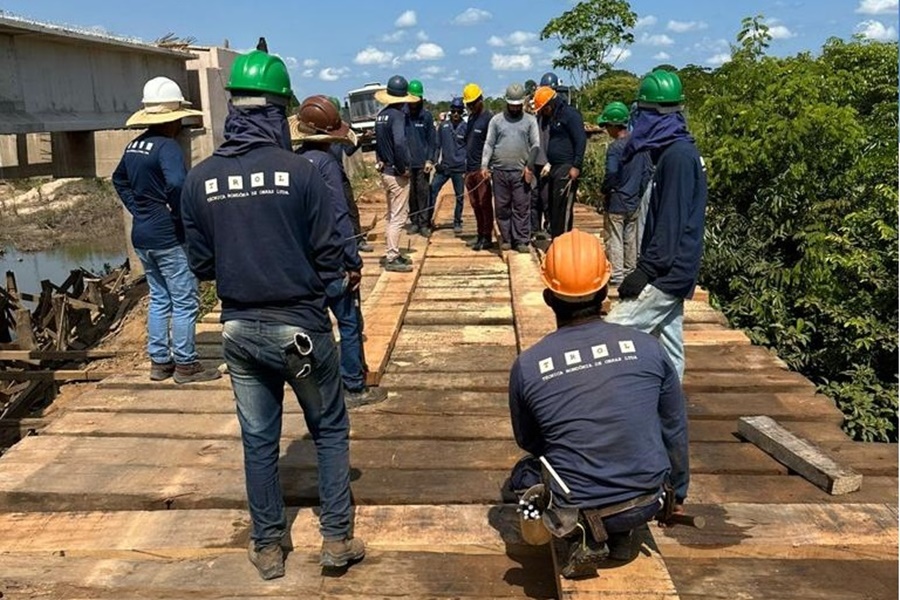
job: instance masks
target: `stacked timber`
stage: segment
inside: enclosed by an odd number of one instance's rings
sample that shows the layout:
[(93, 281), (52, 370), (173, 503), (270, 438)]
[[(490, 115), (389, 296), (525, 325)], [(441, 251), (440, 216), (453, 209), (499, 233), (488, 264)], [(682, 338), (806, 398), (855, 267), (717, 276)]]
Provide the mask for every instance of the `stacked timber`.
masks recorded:
[[(73, 270), (61, 286), (44, 279), (39, 294), (20, 292), (13, 271), (6, 272), (6, 287), (0, 287), (0, 423), (21, 413), (37, 402), (52, 399), (59, 382), (100, 379), (104, 374), (91, 372), (85, 368), (89, 360), (112, 357), (114, 353), (92, 349), (106, 334), (115, 329), (128, 311), (145, 293), (144, 287), (127, 284), (127, 263), (103, 276), (99, 276), (82, 269)], [(29, 309), (25, 303), (32, 303), (35, 308)]]

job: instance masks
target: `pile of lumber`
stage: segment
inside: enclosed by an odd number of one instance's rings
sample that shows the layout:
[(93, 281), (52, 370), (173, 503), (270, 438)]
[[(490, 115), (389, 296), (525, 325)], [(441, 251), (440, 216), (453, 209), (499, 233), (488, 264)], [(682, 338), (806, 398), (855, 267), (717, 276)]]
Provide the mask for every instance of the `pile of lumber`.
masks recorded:
[[(13, 271), (6, 272), (6, 286), (0, 288), (0, 422), (7, 418), (14, 418), (39, 401), (52, 399), (60, 382), (97, 379), (101, 374), (84, 369), (90, 360), (113, 357), (114, 353), (92, 349), (106, 334), (115, 329), (127, 312), (145, 292), (145, 287), (128, 283), (128, 268), (127, 263), (103, 276), (97, 276), (83, 269), (73, 270), (61, 286), (44, 279), (39, 294), (20, 292)], [(25, 303), (34, 305), (31, 309)]]

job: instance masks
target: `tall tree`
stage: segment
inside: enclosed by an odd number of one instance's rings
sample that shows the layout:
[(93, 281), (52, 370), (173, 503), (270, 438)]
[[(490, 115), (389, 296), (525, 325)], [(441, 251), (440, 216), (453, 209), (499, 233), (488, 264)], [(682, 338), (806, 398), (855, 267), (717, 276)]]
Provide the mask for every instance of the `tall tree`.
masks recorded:
[(558, 17), (551, 19), (540, 32), (541, 39), (556, 38), (559, 42), (560, 57), (553, 59), (553, 66), (571, 72), (576, 86), (583, 87), (613, 68), (617, 61), (621, 59), (626, 49), (634, 40), (632, 30), (637, 21), (637, 17), (627, 0), (583, 0)]

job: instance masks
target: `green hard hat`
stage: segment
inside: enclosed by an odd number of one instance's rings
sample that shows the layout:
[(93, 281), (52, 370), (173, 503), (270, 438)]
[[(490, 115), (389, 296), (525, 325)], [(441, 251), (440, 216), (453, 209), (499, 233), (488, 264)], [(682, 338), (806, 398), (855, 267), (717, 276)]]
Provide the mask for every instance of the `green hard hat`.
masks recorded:
[(619, 125), (626, 125), (630, 116), (630, 112), (627, 106), (621, 102), (615, 101), (606, 105), (597, 120), (598, 125), (612, 124)]
[(411, 95), (415, 96), (419, 98), (423, 98), (424, 94), (423, 84), (418, 80), (410, 80), (408, 86), (407, 93)]
[(331, 96), (330, 98), (329, 96), (329, 101), (333, 104), (338, 111), (341, 111), (342, 109), (339, 99), (337, 97)]
[(255, 50), (245, 54), (239, 55), (234, 62), (226, 89), (232, 92), (244, 92), (262, 94), (270, 94), (290, 98), (292, 94), (289, 74), (283, 61), (278, 57), (262, 51)]
[(684, 100), (682, 84), (677, 74), (666, 70), (655, 70), (643, 78), (640, 84), (637, 100), (638, 102), (654, 104), (681, 104)]

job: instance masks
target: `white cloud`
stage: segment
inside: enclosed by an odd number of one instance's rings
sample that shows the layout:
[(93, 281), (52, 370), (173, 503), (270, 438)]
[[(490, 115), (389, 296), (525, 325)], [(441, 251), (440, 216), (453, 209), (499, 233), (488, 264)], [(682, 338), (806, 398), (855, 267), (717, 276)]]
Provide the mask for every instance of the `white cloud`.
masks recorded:
[(501, 47), (505, 46), (505, 41), (499, 37), (493, 34), (487, 41), (487, 45), (494, 47)]
[(477, 47), (471, 46), (460, 50), (459, 54), (465, 56), (470, 56), (478, 53)]
[(683, 33), (692, 31), (705, 29), (708, 27), (707, 23), (700, 21), (680, 21), (670, 20), (667, 25), (667, 29), (676, 33)]
[(420, 71), (425, 74), (436, 75), (442, 73), (445, 68), (437, 65), (430, 65), (424, 68)]
[(374, 64), (386, 64), (391, 62), (394, 58), (394, 53), (387, 51), (382, 51), (370, 46), (359, 52), (354, 59), (354, 63), (363, 65)]
[(416, 12), (412, 10), (407, 10), (400, 15), (396, 20), (394, 24), (396, 28), (405, 28), (414, 27), (417, 23), (417, 19)]
[(417, 40), (424, 42), (429, 40), (429, 36), (423, 31), (420, 30), (416, 35)]
[(397, 30), (392, 33), (381, 35), (380, 41), (384, 43), (397, 43), (401, 41), (405, 38), (406, 32), (403, 30)]
[(639, 39), (639, 43), (655, 46), (669, 46), (674, 44), (674, 40), (666, 34), (655, 34), (651, 35), (647, 34), (643, 34)]
[(856, 26), (856, 31), (861, 34), (866, 38), (873, 40), (882, 42), (896, 40), (898, 36), (897, 31), (893, 26), (886, 26), (878, 20), (868, 20), (860, 23)]
[(328, 67), (321, 70), (318, 75), (319, 79), (325, 81), (335, 81), (339, 79), (348, 73), (349, 69), (345, 67), (339, 68)]
[(632, 54), (630, 49), (617, 46), (613, 46), (608, 51), (604, 57), (604, 61), (611, 62), (615, 64), (626, 61)]
[(302, 77), (306, 78), (310, 78), (314, 77), (315, 73), (315, 69), (310, 68), (305, 70), (302, 73)]
[(795, 37), (795, 33), (789, 30), (789, 28), (783, 25), (769, 25), (769, 34), (773, 40), (789, 39), (790, 38)]
[(406, 53), (404, 57), (405, 60), (436, 60), (444, 57), (444, 51), (440, 45), (428, 42), (420, 44), (413, 52), (412, 50)]
[(861, 0), (859, 6), (855, 11), (856, 13), (876, 15), (877, 14), (889, 14), (898, 12), (898, 0)]
[(474, 25), (491, 19), (493, 15), (489, 12), (481, 9), (473, 8), (467, 8), (467, 9), (452, 19), (452, 24), (465, 26)]
[(523, 45), (538, 40), (539, 36), (535, 33), (522, 31), (515, 31), (505, 38), (510, 45)]
[(319, 64), (319, 60), (315, 59), (307, 59), (303, 60), (302, 65), (307, 68), (315, 67)]
[(535, 55), (543, 53), (543, 49), (537, 46), (526, 46), (522, 45), (524, 46), (519, 46), (515, 49), (517, 53), (524, 54), (530, 54)]
[(707, 64), (716, 67), (720, 66), (727, 62), (731, 60), (731, 53), (720, 53), (715, 55), (708, 58), (705, 62)]
[(636, 29), (645, 27), (649, 27), (655, 25), (658, 21), (657, 17), (653, 15), (646, 15), (648, 16), (638, 18), (635, 27)]
[(290, 56), (286, 56), (288, 57), (283, 57), (286, 67), (290, 70), (296, 69), (299, 65), (299, 62), (297, 58)]
[(671, 57), (668, 53), (664, 52), (659, 52), (652, 57), (656, 60), (667, 60), (671, 58)]
[(492, 69), (500, 71), (528, 70), (533, 68), (532, 58), (529, 54), (517, 55), (513, 55), (493, 54), (491, 59)]

